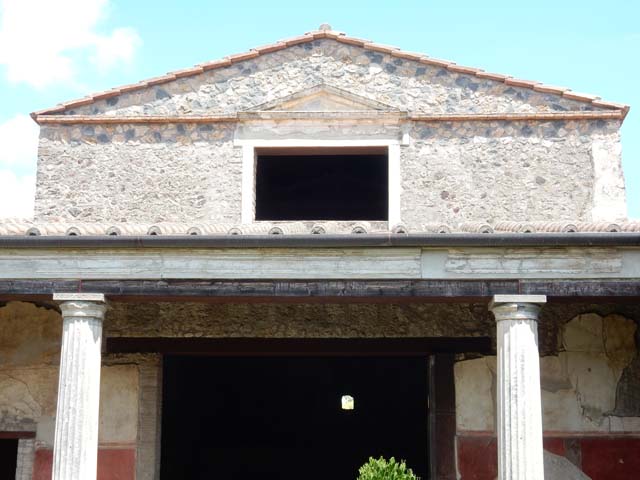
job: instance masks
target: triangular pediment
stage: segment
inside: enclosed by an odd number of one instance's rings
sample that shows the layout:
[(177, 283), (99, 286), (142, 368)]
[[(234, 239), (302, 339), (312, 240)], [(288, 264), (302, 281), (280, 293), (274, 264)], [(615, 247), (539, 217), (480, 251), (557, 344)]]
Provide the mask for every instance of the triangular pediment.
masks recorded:
[[(358, 39), (324, 27), (304, 35), (136, 83), (101, 92), (31, 114), (37, 122), (56, 121), (56, 116), (160, 117), (224, 115), (251, 118), (268, 118), (343, 117), (395, 117), (410, 114), (485, 115), (540, 114), (561, 116), (567, 113), (608, 115), (623, 120), (630, 107), (600, 100), (594, 96), (572, 92), (567, 89), (493, 73)], [(308, 88), (302, 88), (326, 80), (351, 91), (346, 91), (324, 83)], [(274, 91), (287, 92), (279, 98), (273, 98)]]
[(399, 110), (389, 105), (325, 84), (320, 84), (251, 108), (246, 112), (346, 112), (365, 112), (369, 111), (388, 112), (398, 112)]

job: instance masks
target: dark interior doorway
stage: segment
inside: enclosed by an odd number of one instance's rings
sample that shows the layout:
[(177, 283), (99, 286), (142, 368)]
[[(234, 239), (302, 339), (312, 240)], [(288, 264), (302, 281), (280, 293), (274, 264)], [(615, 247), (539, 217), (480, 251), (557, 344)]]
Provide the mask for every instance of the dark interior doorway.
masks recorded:
[(0, 439), (0, 479), (15, 479), (17, 465), (18, 439)]
[[(358, 468), (371, 456), (400, 457), (424, 480), (428, 477), (427, 413), (428, 363), (425, 357), (204, 357), (167, 356), (164, 361), (161, 475), (164, 480), (178, 479), (191, 480), (247, 480), (251, 479), (296, 480), (356, 480)], [(343, 395), (353, 396), (355, 410), (343, 410), (340, 403)]]
[(256, 180), (256, 220), (294, 221), (301, 220), (363, 220), (386, 221), (388, 217), (388, 154), (386, 148), (334, 148), (308, 149), (263, 149), (257, 151)]

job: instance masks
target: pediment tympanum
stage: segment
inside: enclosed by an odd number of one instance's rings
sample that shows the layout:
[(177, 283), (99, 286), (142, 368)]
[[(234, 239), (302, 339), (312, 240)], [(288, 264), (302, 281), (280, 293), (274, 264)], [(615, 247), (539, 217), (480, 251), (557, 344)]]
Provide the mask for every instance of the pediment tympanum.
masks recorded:
[(345, 112), (385, 111), (390, 112), (399, 110), (389, 105), (328, 85), (320, 84), (315, 86), (257, 106), (246, 111), (260, 111), (313, 112)]

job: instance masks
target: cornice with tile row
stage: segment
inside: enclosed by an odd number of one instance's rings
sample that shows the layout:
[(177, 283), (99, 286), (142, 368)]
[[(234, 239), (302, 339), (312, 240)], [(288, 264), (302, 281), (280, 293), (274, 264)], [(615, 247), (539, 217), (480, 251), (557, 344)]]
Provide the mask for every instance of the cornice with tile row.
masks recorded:
[(133, 236), (156, 235), (186, 236), (191, 235), (267, 235), (348, 234), (402, 234), (439, 233), (443, 234), (458, 233), (481, 233), (485, 234), (502, 233), (595, 233), (640, 232), (640, 221), (632, 221), (615, 223), (603, 222), (537, 221), (531, 222), (502, 221), (491, 224), (482, 222), (466, 222), (454, 226), (435, 223), (424, 224), (419, 228), (409, 228), (405, 225), (396, 225), (387, 230), (367, 222), (263, 222), (251, 224), (222, 224), (165, 222), (159, 223), (130, 223), (34, 222), (26, 220), (7, 220), (0, 223), (0, 236)]

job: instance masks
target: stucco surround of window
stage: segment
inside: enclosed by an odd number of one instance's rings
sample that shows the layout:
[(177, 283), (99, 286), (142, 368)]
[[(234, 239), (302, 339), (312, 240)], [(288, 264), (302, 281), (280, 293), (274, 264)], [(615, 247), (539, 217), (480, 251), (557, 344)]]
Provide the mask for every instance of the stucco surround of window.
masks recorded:
[(242, 163), (242, 187), (241, 220), (243, 224), (249, 224), (255, 222), (256, 202), (256, 150), (260, 148), (316, 147), (386, 147), (388, 152), (388, 223), (389, 229), (401, 223), (401, 192), (400, 141), (392, 139), (340, 140), (290, 139), (292, 140), (236, 140), (236, 144), (243, 148)]

